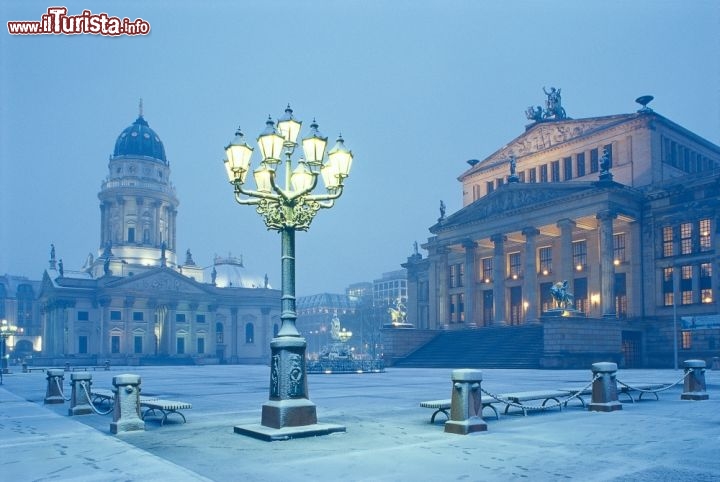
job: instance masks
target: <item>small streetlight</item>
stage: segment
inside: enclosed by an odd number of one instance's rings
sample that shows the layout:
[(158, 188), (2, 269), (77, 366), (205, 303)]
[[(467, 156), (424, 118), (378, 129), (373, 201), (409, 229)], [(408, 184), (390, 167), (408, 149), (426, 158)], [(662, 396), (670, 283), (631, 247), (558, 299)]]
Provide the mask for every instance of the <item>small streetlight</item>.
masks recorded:
[[(246, 187), (247, 176), (251, 169), (251, 158), (254, 150), (246, 141), (244, 134), (238, 129), (234, 138), (226, 148), (225, 168), (237, 202), (244, 205), (254, 205), (268, 229), (281, 233), (281, 327), (271, 344), (270, 399), (263, 405), (261, 426), (235, 427), (235, 432), (270, 440), (290, 438), (296, 436), (319, 435), (345, 430), (346, 427), (317, 423), (316, 408), (307, 395), (306, 349), (308, 344), (296, 329), (295, 282), (295, 232), (308, 230), (314, 217), (320, 209), (333, 207), (335, 199), (340, 198), (353, 161), (352, 152), (345, 147), (342, 136), (338, 137), (336, 144), (326, 154), (327, 140), (318, 130), (318, 124), (313, 120), (309, 135), (301, 140), (304, 157), (292, 169), (292, 156), (297, 146), (302, 123), (294, 118), (290, 105), (276, 124), (269, 116), (264, 129), (257, 139), (262, 160), (252, 172), (256, 188), (252, 190)], [(318, 182), (318, 177), (322, 178), (325, 188), (325, 193), (313, 194)], [(283, 429), (281, 435), (273, 431)]]
[(6, 346), (8, 337), (13, 337), (17, 334), (23, 332), (23, 329), (9, 323), (5, 318), (0, 321), (0, 329), (1, 347), (2, 349), (0, 353), (1, 358), (0, 379), (0, 385), (3, 385), (3, 374), (9, 373), (8, 365), (7, 361), (8, 355), (6, 355)]

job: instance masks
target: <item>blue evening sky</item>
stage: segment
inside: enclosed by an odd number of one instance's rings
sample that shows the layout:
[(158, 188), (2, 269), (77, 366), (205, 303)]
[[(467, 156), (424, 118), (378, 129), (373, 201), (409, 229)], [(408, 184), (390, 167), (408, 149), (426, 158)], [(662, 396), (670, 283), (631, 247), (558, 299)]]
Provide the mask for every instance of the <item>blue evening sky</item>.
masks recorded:
[[(636, 96), (653, 94), (652, 109), (713, 142), (720, 143), (720, 3), (713, 0), (594, 1), (330, 0), (304, 1), (91, 1), (49, 2), (9, 0), (0, 7), (0, 272), (40, 279), (53, 242), (67, 270), (80, 268), (89, 252), (98, 255), (100, 216), (98, 194), (117, 135), (137, 118), (138, 99), (143, 98), (145, 118), (163, 140), (180, 202), (177, 229), (179, 261), (189, 247), (197, 264), (210, 265), (214, 255), (241, 254), (250, 273), (268, 274), (272, 285), (280, 287), (279, 234), (267, 231), (253, 208), (236, 205), (222, 165), (223, 149), (239, 124), (252, 140), (259, 134), (269, 113), (276, 119), (289, 101), (306, 128), (314, 116), (332, 142), (340, 131), (356, 157), (345, 193), (333, 209), (320, 211), (309, 231), (297, 235), (297, 295), (342, 291), (350, 282), (370, 281), (400, 266), (412, 252), (413, 241), (426, 242), (442, 198), (449, 214), (461, 208), (461, 187), (457, 180), (471, 158), (483, 159), (524, 131), (526, 107), (544, 104), (543, 86), (561, 87), (567, 115), (578, 118), (634, 112)], [(48, 7), (60, 4), (76, 15), (84, 9), (113, 16), (145, 19), (152, 27), (148, 36), (110, 38), (92, 35), (11, 36), (6, 29), (7, 20), (39, 20)]]

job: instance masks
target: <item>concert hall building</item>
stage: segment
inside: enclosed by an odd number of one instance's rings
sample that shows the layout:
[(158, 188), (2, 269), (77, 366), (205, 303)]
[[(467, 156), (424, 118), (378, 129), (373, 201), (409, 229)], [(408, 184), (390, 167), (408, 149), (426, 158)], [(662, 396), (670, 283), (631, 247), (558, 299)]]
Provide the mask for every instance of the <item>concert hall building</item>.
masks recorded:
[(469, 168), (460, 174), (463, 208), (446, 216), (443, 211), (423, 246), (428, 256), (415, 253), (402, 265), (408, 269), (408, 320), (424, 330), (450, 330), (517, 325), (543, 325), (555, 306), (549, 288), (556, 282), (567, 281), (576, 310), (551, 337), (545, 327), (545, 350), (561, 352), (569, 347), (553, 347), (553, 340), (577, 336), (575, 344), (591, 347), (599, 332), (611, 331), (616, 349), (603, 351), (624, 366), (665, 365), (673, 349), (673, 332), (678, 336), (681, 360), (694, 356), (709, 359), (720, 351), (720, 148), (646, 106), (653, 97), (646, 96), (637, 100), (643, 106), (638, 112), (580, 119), (557, 116), (531, 118), (524, 132), (485, 159), (468, 161)]

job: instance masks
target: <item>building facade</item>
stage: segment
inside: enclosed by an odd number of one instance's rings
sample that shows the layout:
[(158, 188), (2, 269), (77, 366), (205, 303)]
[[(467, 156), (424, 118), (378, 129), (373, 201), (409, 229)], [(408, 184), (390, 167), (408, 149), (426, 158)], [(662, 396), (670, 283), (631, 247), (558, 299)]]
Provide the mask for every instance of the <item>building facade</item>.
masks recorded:
[[(554, 306), (549, 287), (565, 280), (580, 314), (589, 318), (622, 320), (624, 356), (651, 358), (653, 349), (667, 346), (668, 322), (690, 319), (713, 320), (720, 311), (720, 256), (720, 148), (644, 106), (637, 113), (582, 119), (559, 118), (537, 119), (522, 134), (483, 161), (469, 161), (470, 168), (460, 175), (464, 207), (449, 216), (443, 215), (430, 230), (432, 235), (423, 246), (428, 256), (412, 255), (404, 265), (408, 270), (408, 320), (422, 329), (458, 329), (498, 325), (519, 325), (538, 322)], [(720, 335), (710, 331), (695, 338), (714, 339)], [(694, 335), (682, 333), (683, 340)]]
[(25, 342), (31, 345), (34, 358), (53, 364), (69, 358), (109, 359), (112, 363), (127, 364), (160, 361), (211, 363), (267, 363), (270, 355), (269, 343), (280, 326), (280, 292), (271, 288), (267, 277), (249, 275), (241, 258), (217, 257), (209, 268), (198, 267), (188, 249), (182, 262), (178, 259), (176, 233), (179, 202), (170, 179), (170, 167), (162, 141), (141, 114), (135, 122), (120, 133), (108, 164), (109, 171), (98, 195), (100, 202), (100, 245), (95, 255), (89, 254), (83, 267), (77, 270), (66, 269), (52, 244), (48, 264), (40, 282), (32, 282), (6, 276), (0, 284), (4, 313), (19, 313), (16, 324), (25, 330), (24, 337), (18, 339), (14, 347), (26, 352)]

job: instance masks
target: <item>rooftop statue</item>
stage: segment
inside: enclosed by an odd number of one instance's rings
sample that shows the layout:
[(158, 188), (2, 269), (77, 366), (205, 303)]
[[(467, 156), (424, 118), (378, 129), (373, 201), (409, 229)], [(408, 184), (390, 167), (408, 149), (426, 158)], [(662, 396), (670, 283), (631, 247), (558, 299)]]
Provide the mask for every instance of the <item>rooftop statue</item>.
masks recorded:
[(558, 120), (567, 118), (565, 110), (561, 104), (561, 89), (559, 88), (551, 87), (549, 91), (543, 86), (543, 91), (547, 97), (545, 104), (546, 108), (544, 110), (539, 106), (529, 106), (525, 113), (528, 119), (537, 122), (550, 119)]

